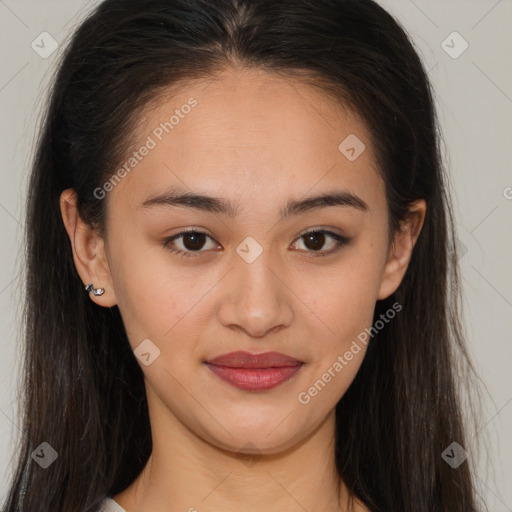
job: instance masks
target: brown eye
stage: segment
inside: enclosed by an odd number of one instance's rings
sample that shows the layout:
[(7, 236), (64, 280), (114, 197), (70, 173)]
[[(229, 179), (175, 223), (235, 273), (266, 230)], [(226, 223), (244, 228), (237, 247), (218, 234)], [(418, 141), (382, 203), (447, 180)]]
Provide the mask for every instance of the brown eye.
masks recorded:
[(191, 232), (183, 235), (183, 244), (187, 250), (196, 251), (202, 248), (205, 242), (206, 237), (204, 233), (195, 232)]
[[(303, 240), (306, 252), (319, 253), (314, 256), (324, 256), (338, 251), (341, 247), (349, 242), (347, 238), (332, 232), (325, 230), (314, 230), (316, 231), (311, 231), (300, 236), (298, 240)], [(326, 250), (321, 250), (329, 239), (334, 240), (334, 242), (331, 241), (330, 248)]]
[[(315, 256), (325, 256), (336, 252), (343, 246), (349, 243), (349, 239), (327, 230), (315, 230), (302, 235), (296, 240), (302, 240), (306, 248), (300, 251), (311, 253)], [(211, 237), (204, 232), (189, 230), (177, 234), (164, 240), (163, 246), (170, 251), (185, 256), (200, 256), (202, 252), (207, 252), (202, 250), (209, 239), (213, 241)], [(210, 249), (220, 247), (214, 243)], [(330, 247), (326, 250), (322, 250), (326, 244)], [(180, 243), (175, 242), (180, 240)]]
[[(213, 240), (210, 236), (205, 233), (198, 231), (191, 230), (176, 234), (171, 237), (164, 240), (163, 246), (172, 252), (174, 252), (186, 256), (199, 256), (203, 248), (208, 239)], [(172, 247), (175, 245), (175, 241), (181, 239), (181, 247)], [(213, 248), (218, 247), (215, 243)]]
[(315, 232), (304, 235), (304, 241), (306, 246), (310, 249), (314, 251), (320, 250), (324, 246), (326, 238), (324, 232)]

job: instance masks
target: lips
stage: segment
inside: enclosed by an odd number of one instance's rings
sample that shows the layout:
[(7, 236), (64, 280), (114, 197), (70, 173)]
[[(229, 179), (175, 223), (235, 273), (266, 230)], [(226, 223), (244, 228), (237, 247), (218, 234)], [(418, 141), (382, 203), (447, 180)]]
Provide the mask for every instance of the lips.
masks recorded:
[(238, 368), (262, 368), (283, 367), (296, 366), (302, 364), (302, 362), (284, 354), (277, 352), (267, 352), (259, 354), (252, 354), (248, 352), (241, 351), (237, 351), (222, 355), (208, 361), (209, 364)]
[(287, 381), (301, 369), (303, 362), (281, 353), (275, 352), (268, 352), (257, 354), (241, 351), (236, 351), (216, 357), (206, 362), (209, 369), (219, 378), (237, 388), (249, 391), (262, 391), (271, 389)]

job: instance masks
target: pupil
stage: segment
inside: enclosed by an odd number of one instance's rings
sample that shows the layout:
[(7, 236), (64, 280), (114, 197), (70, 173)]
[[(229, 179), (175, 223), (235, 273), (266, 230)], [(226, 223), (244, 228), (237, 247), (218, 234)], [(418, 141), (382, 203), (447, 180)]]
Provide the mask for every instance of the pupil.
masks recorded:
[[(183, 241), (185, 247), (189, 250), (197, 250), (201, 248), (204, 243), (204, 239), (205, 235), (201, 233), (196, 232), (192, 232), (185, 235)], [(317, 250), (323, 248), (325, 235), (322, 233), (310, 233), (306, 237), (305, 243), (310, 249)]]
[(309, 246), (308, 246), (310, 249), (314, 249), (316, 250), (321, 249), (321, 248), (324, 244), (324, 239), (325, 235), (322, 233), (311, 233), (306, 236), (306, 246), (307, 245), (307, 241), (312, 241), (313, 243), (313, 247)]
[[(204, 234), (195, 232), (191, 232), (193, 233), (186, 234), (183, 239), (184, 246), (189, 250), (197, 250), (201, 248), (204, 243), (203, 237), (204, 239), (205, 235)], [(192, 243), (187, 243), (187, 240), (192, 241)]]

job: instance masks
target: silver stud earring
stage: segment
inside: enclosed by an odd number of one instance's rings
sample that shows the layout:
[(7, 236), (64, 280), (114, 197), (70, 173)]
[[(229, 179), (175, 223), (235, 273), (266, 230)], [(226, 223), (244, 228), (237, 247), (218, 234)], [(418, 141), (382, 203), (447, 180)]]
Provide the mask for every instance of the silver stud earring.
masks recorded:
[(88, 294), (89, 293), (92, 291), (94, 296), (99, 296), (103, 295), (104, 291), (105, 291), (104, 288), (99, 288), (97, 289), (93, 288), (93, 283), (86, 285), (85, 290)]

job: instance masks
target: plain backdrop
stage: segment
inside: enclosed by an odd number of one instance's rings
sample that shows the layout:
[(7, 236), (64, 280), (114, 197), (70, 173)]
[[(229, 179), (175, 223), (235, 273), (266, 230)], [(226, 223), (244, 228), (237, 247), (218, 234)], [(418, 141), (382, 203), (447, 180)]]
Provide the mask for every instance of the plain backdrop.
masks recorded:
[[(512, 376), (512, 264), (512, 69), (510, 65), (512, 34), (512, 0), (380, 0), (382, 4), (404, 25), (425, 63), (434, 86), (444, 140), (445, 162), (450, 174), (461, 254), (460, 261), (464, 293), (464, 321), (468, 334), (468, 345), (484, 386), (485, 410), (479, 429), (474, 435), (490, 438), (489, 450), (475, 472), (478, 486), (491, 512), (512, 511)], [(23, 284), (20, 277), (27, 178), (44, 95), (57, 58), (71, 32), (97, 1), (55, 0), (0, 0), (0, 100), (2, 116), (0, 127), (0, 231), (0, 504), (4, 501), (12, 471), (13, 446), (21, 431), (18, 413), (18, 392), (21, 363), (20, 319)], [(41, 55), (33, 49), (33, 41), (51, 41), (45, 31), (59, 44), (51, 56)]]

